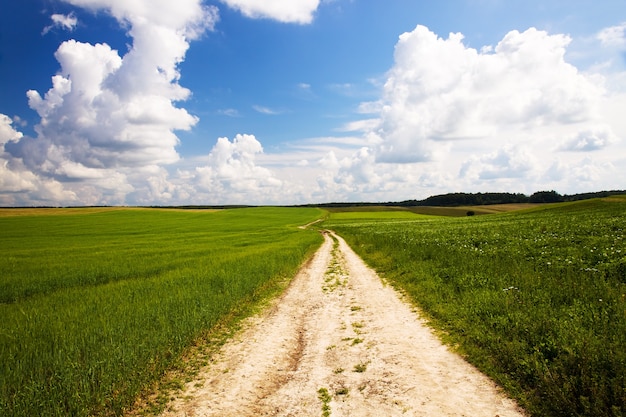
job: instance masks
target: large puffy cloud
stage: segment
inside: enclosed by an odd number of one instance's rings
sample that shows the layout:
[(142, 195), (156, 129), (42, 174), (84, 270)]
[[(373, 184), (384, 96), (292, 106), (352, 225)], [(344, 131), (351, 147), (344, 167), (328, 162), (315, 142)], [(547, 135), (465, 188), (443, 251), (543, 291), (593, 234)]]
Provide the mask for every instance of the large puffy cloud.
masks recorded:
[(268, 18), (280, 21), (280, 22), (305, 24), (309, 23), (313, 20), (313, 16), (319, 5), (320, 0), (291, 0), (287, 1), (281, 0), (220, 0), (230, 7), (238, 10), (246, 16), (253, 18)]
[(196, 124), (197, 118), (175, 104), (189, 97), (190, 91), (179, 84), (180, 74), (177, 67), (183, 60), (191, 40), (200, 36), (205, 30), (213, 28), (218, 16), (216, 7), (201, 6), (201, 0), (184, 0), (173, 2), (166, 0), (65, 0), (72, 4), (94, 10), (106, 10), (126, 28), (133, 41), (130, 50), (123, 56), (106, 44), (91, 44), (70, 40), (62, 43), (54, 54), (62, 69), (52, 77), (52, 87), (43, 95), (33, 90), (27, 92), (30, 107), (39, 113), (41, 120), (36, 127), (37, 137), (11, 138), (5, 145), (5, 158), (10, 158), (39, 182), (54, 181), (68, 193), (57, 204), (119, 204), (125, 202), (125, 196), (143, 185), (135, 172), (156, 170), (158, 166), (178, 161), (176, 130), (189, 130)]
[(179, 0), (175, 1), (167, 0), (63, 0), (66, 2), (77, 6), (95, 11), (106, 10), (119, 21), (128, 23), (132, 26), (144, 23), (168, 29), (178, 33), (189, 39), (194, 39), (201, 35), (206, 29), (212, 30), (217, 20), (218, 15), (217, 8), (210, 6), (204, 6), (200, 0)]
[(263, 153), (262, 145), (253, 135), (239, 134), (231, 141), (226, 137), (219, 138), (209, 155), (208, 162), (206, 166), (196, 168), (199, 188), (207, 192), (219, 194), (221, 198), (229, 198), (237, 200), (254, 196), (258, 197), (264, 194), (268, 188), (277, 188), (282, 185), (281, 181), (274, 177), (268, 169), (257, 165), (255, 159), (259, 155)]
[(186, 99), (190, 92), (178, 84), (179, 74), (176, 66), (182, 61), (189, 45), (184, 34), (189, 31), (195, 34), (195, 28), (215, 18), (208, 8), (202, 15), (198, 1), (188, 1), (173, 8), (171, 2), (125, 1), (102, 1), (71, 0), (74, 4), (92, 7), (108, 8), (115, 17), (131, 24), (129, 33), (133, 38), (133, 48), (122, 58), (106, 44), (92, 45), (71, 40), (61, 44), (55, 55), (61, 66), (61, 73), (53, 77), (53, 85), (43, 99), (37, 91), (28, 91), (29, 105), (38, 112), (43, 120), (38, 127), (39, 139), (50, 141), (50, 147), (64, 147), (71, 150), (70, 158), (75, 162), (89, 167), (100, 168), (141, 164), (174, 162), (179, 158), (175, 150), (178, 140), (173, 131), (190, 129), (197, 121), (186, 110), (176, 107), (173, 102)]
[(441, 38), (423, 26), (418, 26), (414, 31), (401, 35), (395, 51), (395, 65), (389, 72), (385, 85), (379, 133), (383, 141), (379, 149), (379, 160), (389, 162), (413, 162), (428, 161), (437, 157), (437, 151), (446, 151), (444, 142), (465, 139), (503, 140), (512, 131), (537, 136), (547, 131), (549, 127), (594, 122), (597, 117), (597, 104), (604, 91), (600, 81), (581, 73), (564, 59), (566, 48), (570, 41), (566, 35), (550, 35), (532, 28), (524, 32), (512, 31), (494, 48), (484, 48), (480, 51), (464, 46), (462, 34), (452, 34), (446, 39)]
[(13, 120), (4, 114), (0, 114), (0, 145), (3, 145), (9, 141), (15, 140), (19, 140), (23, 135), (22, 133), (14, 129), (12, 125), (13, 124)]
[(263, 155), (263, 149), (261, 144), (254, 135), (239, 134), (234, 137), (232, 141), (225, 137), (219, 138), (206, 159), (204, 163), (192, 169), (179, 171), (172, 181), (176, 186), (177, 198), (185, 200), (189, 203), (204, 204), (268, 204), (287, 203), (292, 197), (295, 190), (293, 185), (279, 179), (268, 169), (258, 164), (258, 158)]
[[(54, 179), (39, 177), (27, 168), (20, 159), (11, 157), (4, 149), (0, 147), (0, 205), (5, 206), (41, 205), (61, 201), (77, 203), (76, 194), (65, 189), (62, 183)], [(23, 134), (13, 128), (11, 119), (4, 114), (0, 114), (0, 145), (9, 145), (25, 138)]]
[[(323, 176), (351, 190), (367, 189), (356, 185), (359, 178), (396, 190), (399, 197), (405, 198), (413, 185), (413, 195), (425, 196), (438, 192), (508, 190), (531, 192), (551, 186), (564, 192), (575, 192), (595, 178), (596, 185), (585, 189), (620, 187), (615, 178), (615, 146), (623, 144), (624, 126), (611, 110), (624, 99), (618, 92), (609, 92), (605, 86), (606, 77), (595, 73), (581, 71), (566, 60), (567, 48), (571, 40), (567, 35), (552, 34), (532, 28), (523, 32), (511, 31), (494, 47), (488, 45), (478, 50), (464, 45), (462, 34), (456, 33), (442, 39), (423, 25), (401, 35), (395, 48), (395, 64), (388, 72), (380, 100), (361, 104), (361, 113), (378, 114), (377, 121), (370, 119), (351, 125), (364, 127), (370, 142), (367, 159), (362, 157), (363, 151), (356, 151), (351, 161), (334, 170), (335, 176)], [(621, 27), (606, 31), (602, 41), (614, 45), (621, 35)], [(369, 171), (368, 180), (357, 174)], [(594, 175), (582, 175), (585, 169)]]

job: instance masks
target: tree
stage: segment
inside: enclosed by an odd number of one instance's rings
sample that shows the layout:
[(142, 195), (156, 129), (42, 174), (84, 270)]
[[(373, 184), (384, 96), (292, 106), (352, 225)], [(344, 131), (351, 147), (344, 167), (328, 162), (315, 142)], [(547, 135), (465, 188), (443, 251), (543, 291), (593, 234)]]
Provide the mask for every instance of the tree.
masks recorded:
[(558, 193), (553, 190), (551, 191), (542, 191), (536, 192), (529, 197), (529, 202), (534, 203), (551, 203), (560, 202), (564, 201), (562, 196)]

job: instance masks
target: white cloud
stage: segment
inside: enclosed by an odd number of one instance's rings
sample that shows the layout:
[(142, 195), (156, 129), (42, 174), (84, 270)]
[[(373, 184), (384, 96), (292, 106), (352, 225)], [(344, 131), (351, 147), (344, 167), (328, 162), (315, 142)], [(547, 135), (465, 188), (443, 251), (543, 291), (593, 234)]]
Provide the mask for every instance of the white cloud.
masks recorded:
[[(542, 181), (552, 186), (545, 188), (559, 188), (565, 191), (576, 192), (583, 190), (593, 191), (598, 190), (623, 189), (623, 184), (620, 180), (622, 175), (613, 163), (606, 161), (597, 160), (587, 156), (580, 159), (565, 160), (558, 158), (554, 161), (544, 173)], [(598, 188), (598, 184), (603, 184), (602, 188)]]
[(258, 112), (262, 114), (269, 115), (277, 115), (282, 113), (282, 111), (269, 108), (269, 107), (257, 105), (252, 105), (253, 109)]
[(383, 102), (379, 100), (377, 101), (364, 102), (360, 103), (358, 108), (357, 113), (364, 114), (380, 114), (383, 109)]
[(460, 177), (469, 177), (474, 180), (490, 180), (514, 178), (528, 178), (533, 172), (538, 165), (532, 153), (528, 149), (521, 147), (506, 146), (491, 153), (478, 157), (472, 157), (462, 165), (460, 173)]
[(225, 108), (227, 109), (222, 109), (218, 110), (218, 114), (230, 117), (239, 117), (241, 116), (238, 110), (237, 109), (229, 108)]
[(605, 84), (609, 91), (626, 93), (626, 61), (623, 56), (626, 52), (626, 22), (619, 25), (606, 28), (597, 33), (594, 40), (595, 44), (588, 41), (592, 45), (585, 51), (587, 59), (593, 62), (591, 70), (603, 75), (605, 79)]
[[(172, 131), (179, 129), (188, 130), (196, 123), (196, 118), (183, 109), (175, 107), (174, 102), (186, 98), (190, 92), (177, 84), (178, 74), (175, 69), (175, 62), (187, 47), (179, 45), (162, 54), (155, 51), (145, 51), (151, 44), (144, 48), (136, 43), (131, 51), (123, 59), (106, 44), (92, 45), (71, 40), (62, 43), (55, 55), (61, 66), (61, 73), (52, 77), (53, 85), (43, 98), (34, 89), (28, 92), (29, 104), (42, 118), (37, 128), (39, 144), (47, 142), (51, 150), (56, 148), (72, 150), (68, 157), (74, 161), (95, 168), (129, 167), (138, 164), (167, 163), (175, 162), (178, 158), (175, 148), (179, 140)], [(150, 42), (161, 43), (161, 51), (167, 51), (166, 40), (156, 35)], [(169, 67), (171, 71), (156, 71), (157, 67)], [(177, 35), (165, 32), (164, 37)]]
[(425, 193), (424, 197), (434, 193), (442, 192), (446, 187), (458, 185), (458, 181), (449, 172), (436, 170), (431, 164), (384, 164), (376, 163), (375, 155), (371, 147), (362, 147), (347, 155), (340, 149), (330, 151), (318, 160), (317, 164), (318, 172), (315, 184), (309, 184), (311, 191), (310, 200), (317, 202), (346, 201), (362, 201), (381, 202), (413, 199)]
[(267, 18), (286, 23), (290, 23), (307, 24), (313, 22), (314, 14), (320, 4), (320, 0), (291, 0), (287, 1), (281, 0), (220, 0), (230, 7), (239, 11), (246, 16), (252, 18)]
[(0, 145), (4, 145), (7, 141), (18, 140), (24, 135), (20, 132), (15, 130), (12, 126), (13, 120), (4, 114), (0, 114)]
[(626, 22), (625, 22), (618, 25), (602, 29), (597, 35), (597, 39), (605, 46), (612, 47), (626, 47)]
[(0, 206), (15, 206), (32, 205), (55, 204), (59, 202), (76, 203), (77, 199), (74, 193), (65, 189), (62, 183), (56, 180), (48, 178), (41, 178), (27, 168), (20, 159), (13, 158), (5, 150), (6, 146), (10, 146), (25, 138), (21, 132), (17, 131), (11, 126), (12, 122), (8, 116), (0, 114), (0, 145), (4, 145), (0, 149)]
[(603, 126), (592, 127), (578, 132), (569, 139), (566, 140), (559, 148), (560, 150), (569, 151), (575, 151), (584, 152), (601, 150), (617, 141), (617, 139), (610, 127), (605, 125)]
[(293, 97), (297, 98), (297, 99), (309, 101), (317, 99), (318, 97), (314, 90), (312, 85), (308, 83), (303, 82), (296, 84), (293, 90)]
[(364, 187), (372, 188), (376, 189), (380, 187), (382, 179), (381, 175), (374, 170), (374, 156), (369, 148), (365, 147), (357, 151), (349, 158), (345, 158), (339, 161), (340, 168), (335, 178), (336, 183), (348, 186), (353, 187), (352, 193), (360, 194), (364, 191)]
[(251, 200), (257, 203), (275, 201), (276, 196), (283, 187), (283, 182), (275, 177), (270, 170), (257, 164), (256, 158), (263, 153), (262, 145), (253, 135), (239, 134), (231, 141), (226, 137), (219, 138), (208, 156), (207, 164), (196, 168), (194, 173), (186, 173), (197, 192), (204, 194), (206, 201), (210, 201), (216, 204), (250, 204)]
[(345, 124), (341, 127), (337, 129), (337, 131), (346, 132), (354, 132), (359, 131), (366, 132), (371, 131), (377, 128), (380, 124), (380, 120), (376, 118), (372, 119), (368, 119), (360, 120), (349, 122)]
[(353, 97), (362, 96), (363, 92), (359, 89), (357, 85), (350, 83), (334, 83), (327, 86), (327, 88), (337, 94), (347, 97)]
[(379, 160), (389, 162), (414, 162), (431, 160), (446, 140), (477, 139), (496, 141), (510, 130), (523, 131), (541, 135), (543, 130), (555, 125), (572, 125), (594, 120), (598, 100), (604, 92), (597, 80), (586, 76), (564, 60), (565, 49), (571, 39), (563, 35), (550, 35), (532, 28), (524, 32), (512, 31), (491, 51), (488, 47), (481, 52), (465, 46), (461, 34), (450, 34), (447, 39), (440, 38), (424, 26), (418, 26), (414, 31), (401, 35), (395, 51), (395, 65), (389, 72), (384, 91), (381, 129), (377, 133), (384, 139), (378, 154)]
[(62, 43), (54, 54), (62, 69), (52, 77), (52, 87), (43, 95), (33, 89), (27, 93), (30, 107), (39, 113), (41, 121), (35, 128), (38, 136), (14, 138), (4, 146), (7, 165), (26, 173), (38, 183), (58, 192), (46, 194), (66, 204), (122, 204), (129, 193), (144, 187), (143, 182), (151, 180), (133, 174), (147, 168), (153, 170), (162, 165), (178, 161), (176, 130), (188, 130), (196, 124), (197, 118), (175, 104), (189, 97), (190, 91), (179, 84), (180, 74), (177, 66), (183, 61), (191, 39), (198, 38), (206, 29), (212, 29), (218, 19), (217, 8), (202, 5), (200, 0), (183, 0), (175, 2), (163, 0), (65, 0), (71, 4), (94, 10), (106, 10), (126, 28), (133, 41), (130, 51), (122, 57), (106, 44), (91, 44), (70, 40)]
[(78, 22), (76, 16), (72, 13), (67, 15), (57, 14), (52, 14), (51, 18), (53, 22), (56, 26), (62, 27), (70, 31), (74, 30)]
[(188, 39), (195, 39), (203, 34), (207, 30), (213, 30), (216, 23), (219, 19), (218, 10), (215, 6), (204, 6), (200, 0), (179, 0), (175, 1), (167, 0), (62, 0), (73, 5), (96, 11), (104, 9), (119, 21), (134, 27), (144, 24), (160, 27), (174, 31)]
[(44, 28), (42, 32), (43, 35), (47, 34), (51, 30), (55, 28), (59, 28), (64, 29), (69, 31), (73, 31), (76, 27), (78, 23), (78, 20), (74, 13), (71, 13), (67, 15), (59, 14), (52, 14), (51, 16), (52, 24)]

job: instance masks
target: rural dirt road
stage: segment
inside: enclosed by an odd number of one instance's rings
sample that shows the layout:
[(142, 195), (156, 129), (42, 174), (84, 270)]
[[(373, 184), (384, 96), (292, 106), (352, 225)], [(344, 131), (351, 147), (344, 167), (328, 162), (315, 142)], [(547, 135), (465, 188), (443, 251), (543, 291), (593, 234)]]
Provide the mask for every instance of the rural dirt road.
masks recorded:
[(171, 402), (163, 416), (477, 416), (501, 417), (522, 416), (523, 412), (500, 392), (494, 383), (440, 343), (415, 310), (368, 268), (341, 238), (325, 232), (325, 242), (313, 258), (300, 272), (283, 295), (264, 313), (247, 321), (242, 331), (224, 345), (209, 367), (187, 386), (179, 398)]

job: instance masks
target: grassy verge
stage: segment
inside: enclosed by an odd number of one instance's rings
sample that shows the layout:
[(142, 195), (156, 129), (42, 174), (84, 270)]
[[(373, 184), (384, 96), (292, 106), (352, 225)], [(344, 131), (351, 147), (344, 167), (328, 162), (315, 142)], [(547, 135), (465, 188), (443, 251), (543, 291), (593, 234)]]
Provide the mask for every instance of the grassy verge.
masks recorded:
[(456, 218), (415, 217), (411, 219), (375, 218), (372, 213), (334, 213), (323, 226), (333, 229), (343, 236), (370, 265), (413, 298), (451, 342), (472, 362), (506, 388), (534, 416), (624, 416), (626, 412), (626, 198), (613, 198), (556, 205), (519, 212), (476, 217)]
[(281, 280), (289, 279), (322, 241), (318, 233), (297, 229), (297, 225), (308, 223), (321, 215), (321, 211), (313, 209), (256, 208), (210, 212), (189, 212), (132, 209), (49, 215), (39, 214), (0, 218), (2, 256), (0, 267), (0, 415), (21, 416), (56, 416), (119, 415), (130, 406), (140, 393), (175, 365), (185, 351), (226, 317), (257, 302)]

